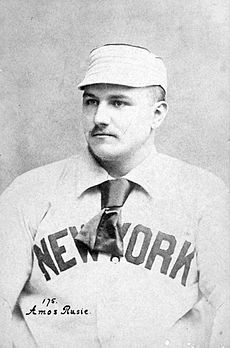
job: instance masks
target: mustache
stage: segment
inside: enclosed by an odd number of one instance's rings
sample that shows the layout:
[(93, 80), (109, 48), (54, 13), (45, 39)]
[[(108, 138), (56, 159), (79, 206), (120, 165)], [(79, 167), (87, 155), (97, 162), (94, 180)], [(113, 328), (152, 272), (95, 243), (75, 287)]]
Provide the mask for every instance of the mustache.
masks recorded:
[(95, 126), (90, 133), (91, 136), (102, 135), (112, 136), (116, 137), (116, 134), (112, 132), (107, 130), (106, 128)]

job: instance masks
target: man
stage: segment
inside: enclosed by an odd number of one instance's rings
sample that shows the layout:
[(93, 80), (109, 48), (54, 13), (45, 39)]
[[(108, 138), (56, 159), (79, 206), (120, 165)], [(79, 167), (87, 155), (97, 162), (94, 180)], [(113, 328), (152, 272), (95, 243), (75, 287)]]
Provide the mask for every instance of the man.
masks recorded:
[(163, 154), (158, 154), (154, 146), (155, 129), (161, 124), (167, 113), (166, 95), (167, 91), (166, 69), (161, 58), (141, 47), (122, 44), (110, 44), (91, 51), (89, 69), (79, 87), (83, 92), (83, 125), (88, 146), (82, 154), (31, 171), (16, 179), (3, 194), (1, 200), (1, 288), (2, 346), (29, 347), (169, 347), (229, 347), (227, 326), (229, 318), (229, 242), (227, 199), (226, 189), (221, 181), (210, 173)]

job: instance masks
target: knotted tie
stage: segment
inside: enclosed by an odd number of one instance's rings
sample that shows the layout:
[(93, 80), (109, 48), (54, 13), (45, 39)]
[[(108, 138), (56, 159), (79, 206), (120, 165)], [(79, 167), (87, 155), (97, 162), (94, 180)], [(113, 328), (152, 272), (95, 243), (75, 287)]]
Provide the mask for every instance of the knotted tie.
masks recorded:
[(123, 256), (123, 243), (121, 233), (121, 209), (133, 187), (132, 183), (126, 179), (122, 178), (121, 179), (109, 180), (99, 185), (101, 192), (101, 203), (102, 211), (83, 226), (76, 238), (88, 246), (92, 250), (107, 253), (117, 257)]

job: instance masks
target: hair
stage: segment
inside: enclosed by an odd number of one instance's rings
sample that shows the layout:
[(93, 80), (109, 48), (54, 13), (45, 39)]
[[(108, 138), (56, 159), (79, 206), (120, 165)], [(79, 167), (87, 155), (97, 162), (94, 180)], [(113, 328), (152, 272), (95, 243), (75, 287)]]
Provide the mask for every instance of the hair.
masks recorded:
[(151, 88), (150, 92), (151, 90), (151, 98), (153, 98), (154, 103), (157, 102), (161, 101), (165, 101), (166, 99), (166, 93), (164, 89), (160, 86), (159, 85), (155, 85), (150, 87)]

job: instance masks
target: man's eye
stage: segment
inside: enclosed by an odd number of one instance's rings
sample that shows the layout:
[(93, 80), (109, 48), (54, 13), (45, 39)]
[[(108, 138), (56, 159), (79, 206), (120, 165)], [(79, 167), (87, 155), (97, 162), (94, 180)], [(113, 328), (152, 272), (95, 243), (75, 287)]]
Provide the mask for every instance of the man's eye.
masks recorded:
[(126, 105), (124, 101), (117, 100), (113, 100), (115, 101), (112, 101), (112, 105), (117, 108), (118, 108), (122, 107)]
[(98, 101), (95, 99), (87, 99), (85, 100), (84, 101), (85, 106), (86, 105), (93, 106), (97, 106), (98, 105)]

